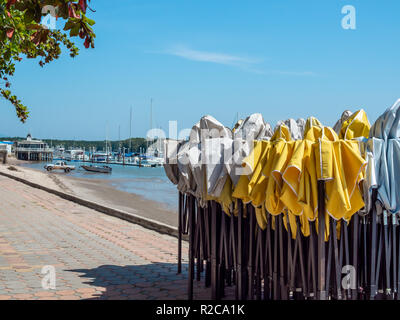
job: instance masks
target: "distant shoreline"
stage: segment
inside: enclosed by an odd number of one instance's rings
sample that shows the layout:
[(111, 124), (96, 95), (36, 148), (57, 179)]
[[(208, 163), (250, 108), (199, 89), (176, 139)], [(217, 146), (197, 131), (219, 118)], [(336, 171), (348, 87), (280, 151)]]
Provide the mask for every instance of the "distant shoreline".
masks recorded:
[[(138, 152), (141, 150), (146, 151), (148, 143), (146, 138), (137, 137), (118, 140), (86, 140), (52, 139), (47, 138), (31, 137), (34, 139), (38, 139), (46, 143), (50, 146), (62, 146), (66, 149), (77, 148), (83, 148), (87, 151), (91, 150), (91, 148), (95, 148), (95, 150), (104, 150), (106, 142), (109, 147), (113, 150), (117, 150), (125, 148), (125, 150), (131, 149), (130, 152)], [(6, 137), (2, 136), (4, 137), (0, 137), (0, 141), (9, 141), (13, 142), (25, 140), (27, 137)]]

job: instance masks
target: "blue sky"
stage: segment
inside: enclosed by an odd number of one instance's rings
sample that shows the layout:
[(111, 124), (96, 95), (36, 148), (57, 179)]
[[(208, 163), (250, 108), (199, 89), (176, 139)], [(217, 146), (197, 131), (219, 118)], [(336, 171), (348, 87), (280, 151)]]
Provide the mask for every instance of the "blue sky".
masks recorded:
[[(153, 98), (153, 125), (167, 130), (169, 120), (177, 120), (179, 129), (190, 128), (203, 114), (211, 114), (227, 126), (231, 126), (237, 113), (242, 117), (259, 111), (274, 126), (279, 119), (315, 116), (327, 125), (333, 125), (344, 109), (356, 110), (363, 107), (372, 122), (400, 96), (400, 21), (400, 1), (343, 1), (297, 0), (275, 1), (256, 0), (248, 1), (224, 0), (215, 1), (173, 0), (133, 0), (115, 1), (91, 0), (91, 6), (97, 11), (89, 16), (96, 20), (96, 48), (91, 50), (81, 49), (80, 55), (74, 59), (65, 56), (42, 69), (32, 60), (25, 60), (17, 65), (17, 71), (12, 83), (12, 89), (30, 108), (31, 114), (25, 125), (19, 122), (12, 107), (5, 100), (0, 100), (0, 134), (24, 136), (29, 131), (34, 137), (74, 139), (105, 139), (118, 139), (119, 125), (122, 139), (129, 137), (129, 109), (133, 107), (132, 136), (144, 136), (150, 125), (150, 99)], [(344, 30), (341, 26), (342, 15), (341, 10), (344, 5), (354, 5), (357, 19), (357, 30)]]

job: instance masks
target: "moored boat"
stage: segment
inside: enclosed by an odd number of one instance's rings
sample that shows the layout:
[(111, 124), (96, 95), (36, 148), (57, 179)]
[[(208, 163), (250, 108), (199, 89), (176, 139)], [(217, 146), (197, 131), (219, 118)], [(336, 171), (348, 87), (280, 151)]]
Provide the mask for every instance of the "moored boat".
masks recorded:
[(91, 166), (82, 165), (81, 167), (87, 171), (93, 172), (104, 173), (110, 173), (112, 172), (112, 168), (108, 166), (95, 166), (89, 165)]

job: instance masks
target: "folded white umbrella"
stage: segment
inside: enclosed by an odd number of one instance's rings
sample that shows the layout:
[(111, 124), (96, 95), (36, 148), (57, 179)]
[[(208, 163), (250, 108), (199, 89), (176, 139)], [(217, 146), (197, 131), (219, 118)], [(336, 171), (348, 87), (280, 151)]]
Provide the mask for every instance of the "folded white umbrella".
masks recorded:
[(184, 142), (182, 141), (177, 140), (173, 139), (165, 139), (164, 142), (164, 164), (163, 164), (165, 172), (167, 176), (173, 184), (177, 185), (179, 180), (179, 170), (177, 160), (177, 155), (180, 148)]
[(236, 186), (242, 173), (242, 161), (251, 153), (253, 146), (253, 141), (265, 139), (269, 140), (272, 137), (273, 133), (269, 124), (264, 122), (263, 116), (259, 113), (251, 115), (245, 119), (235, 131), (233, 135), (232, 148), (233, 156), (230, 162), (226, 164), (226, 168), (231, 178), (233, 185)]
[(305, 124), (305, 120), (301, 118), (297, 120), (297, 121), (291, 118), (284, 121), (282, 120), (278, 121), (276, 126), (275, 129), (284, 124), (288, 127), (291, 134), (292, 139), (295, 140), (299, 140), (303, 139)]
[(353, 113), (351, 111), (347, 110), (346, 110), (342, 113), (341, 117), (336, 123), (333, 128), (333, 129), (339, 136), (340, 131), (342, 127), (342, 124), (351, 117)]
[(368, 183), (370, 189), (377, 188), (378, 192), (378, 199), (381, 203), (384, 209), (393, 214), (400, 213), (400, 98), (396, 103), (385, 111), (377, 120), (371, 128), (370, 133), (370, 138), (368, 142), (369, 151), (373, 157), (374, 169), (369, 172)]

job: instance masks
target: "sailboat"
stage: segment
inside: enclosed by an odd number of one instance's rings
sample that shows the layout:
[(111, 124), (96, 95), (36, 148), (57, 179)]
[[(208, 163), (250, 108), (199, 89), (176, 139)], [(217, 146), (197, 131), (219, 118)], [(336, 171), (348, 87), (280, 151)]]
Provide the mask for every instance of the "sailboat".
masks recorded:
[[(149, 144), (149, 140), (147, 139), (146, 155), (143, 157), (144, 163), (149, 165), (152, 167), (159, 166), (163, 165), (164, 161), (164, 158), (162, 157), (161, 146), (161, 138), (157, 136), (157, 141), (150, 146)], [(153, 99), (151, 99), (150, 104), (150, 131), (153, 127)]]

